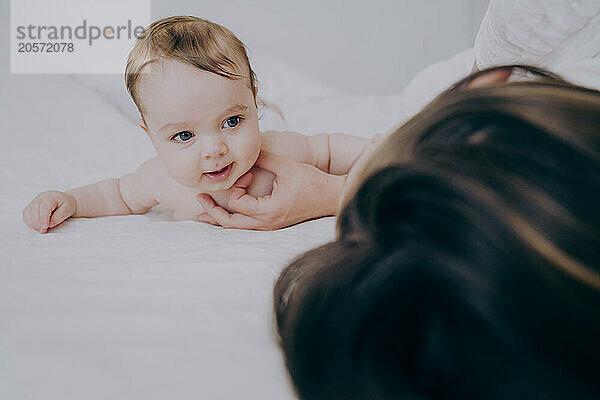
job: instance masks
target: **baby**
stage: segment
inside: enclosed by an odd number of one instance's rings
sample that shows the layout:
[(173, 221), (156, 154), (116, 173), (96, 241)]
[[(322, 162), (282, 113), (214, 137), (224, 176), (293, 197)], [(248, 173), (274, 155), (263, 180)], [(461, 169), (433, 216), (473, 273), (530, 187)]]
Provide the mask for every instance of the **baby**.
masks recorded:
[(193, 16), (173, 16), (153, 22), (137, 40), (128, 58), (125, 73), (126, 86), (140, 113), (139, 125), (150, 139), (158, 155), (142, 164), (135, 173), (62, 192), (48, 191), (38, 194), (23, 211), (24, 223), (43, 234), (70, 217), (89, 217), (145, 213), (158, 204), (172, 211), (174, 220), (196, 220), (205, 212), (195, 197), (200, 193), (210, 194), (218, 205), (226, 207), (230, 189), (238, 179), (250, 171), (254, 177), (248, 191), (251, 195), (262, 196), (271, 194), (274, 175), (254, 165), (261, 151), (312, 165), (330, 174), (345, 175), (370, 141), (342, 134), (323, 134), (307, 136), (292, 132), (259, 131), (258, 123), (256, 78), (248, 59), (244, 44), (227, 29), (217, 24)]

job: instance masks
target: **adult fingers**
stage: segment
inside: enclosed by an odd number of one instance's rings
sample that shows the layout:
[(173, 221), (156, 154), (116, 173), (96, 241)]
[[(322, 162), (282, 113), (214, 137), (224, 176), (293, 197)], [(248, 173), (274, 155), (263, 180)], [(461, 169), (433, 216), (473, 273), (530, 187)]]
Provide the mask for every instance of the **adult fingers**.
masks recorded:
[[(232, 203), (234, 203), (243, 197), (249, 197), (250, 202), (255, 202), (255, 198), (247, 193), (248, 188), (252, 182), (254, 177), (254, 173), (248, 172), (237, 180), (231, 188), (228, 200), (228, 207), (234, 209), (235, 207), (232, 208)], [(248, 200), (244, 199), (243, 203)], [(241, 211), (240, 209), (236, 211)]]
[(249, 194), (244, 189), (237, 189), (231, 191), (228, 203), (229, 208), (238, 212), (249, 215), (259, 215), (267, 213), (271, 211), (270, 195), (263, 197), (256, 197)]
[(253, 229), (259, 229), (264, 225), (262, 221), (256, 219), (240, 213), (230, 213), (222, 207), (218, 206), (210, 196), (201, 193), (198, 197), (204, 209), (205, 213), (216, 220), (218, 224), (226, 228)]
[(212, 217), (209, 215), (205, 213), (198, 215), (196, 219), (199, 222), (207, 223), (213, 225), (219, 225), (217, 221)]
[(248, 188), (252, 182), (254, 177), (254, 175), (252, 172), (248, 172), (242, 176), (236, 181), (232, 187), (233, 188), (244, 189), (244, 190)]
[[(238, 179), (230, 189), (230, 193), (229, 200), (233, 199), (237, 201), (238, 199), (247, 194), (247, 189), (253, 181), (254, 173), (248, 172)], [(206, 204), (210, 204), (210, 200), (213, 198), (208, 195), (202, 193), (196, 196), (197, 200), (204, 208)], [(253, 196), (247, 195), (251, 197)]]
[[(272, 211), (273, 206), (270, 200), (271, 196), (269, 195), (262, 197), (256, 197), (250, 194), (248, 194), (245, 188), (237, 187), (238, 188), (231, 187), (228, 202), (228, 208), (236, 212), (248, 215), (255, 216), (266, 214)], [(214, 201), (210, 195), (202, 193), (197, 195), (196, 199), (205, 210), (209, 207), (213, 206)]]

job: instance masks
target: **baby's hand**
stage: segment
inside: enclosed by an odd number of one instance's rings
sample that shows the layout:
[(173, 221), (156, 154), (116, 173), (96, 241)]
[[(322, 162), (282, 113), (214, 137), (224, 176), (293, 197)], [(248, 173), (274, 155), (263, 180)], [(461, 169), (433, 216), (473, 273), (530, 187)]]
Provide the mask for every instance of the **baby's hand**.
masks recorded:
[(75, 213), (76, 209), (76, 200), (72, 195), (64, 192), (56, 191), (46, 191), (37, 195), (23, 211), (23, 220), (27, 225), (41, 233), (46, 233), (51, 228), (55, 227)]

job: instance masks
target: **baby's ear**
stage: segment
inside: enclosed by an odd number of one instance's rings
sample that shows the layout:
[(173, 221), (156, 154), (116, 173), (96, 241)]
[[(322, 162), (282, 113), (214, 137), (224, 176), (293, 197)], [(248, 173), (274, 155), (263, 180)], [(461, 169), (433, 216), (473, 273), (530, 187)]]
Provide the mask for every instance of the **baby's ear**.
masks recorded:
[(145, 125), (144, 121), (142, 119), (138, 119), (137, 124), (138, 122), (138, 126), (144, 130), (146, 134), (150, 135), (149, 134), (149, 131), (147, 127)]
[(476, 88), (498, 83), (502, 83), (508, 80), (512, 74), (512, 68), (508, 67), (504, 67), (482, 72), (481, 75), (475, 78), (467, 84), (467, 88)]

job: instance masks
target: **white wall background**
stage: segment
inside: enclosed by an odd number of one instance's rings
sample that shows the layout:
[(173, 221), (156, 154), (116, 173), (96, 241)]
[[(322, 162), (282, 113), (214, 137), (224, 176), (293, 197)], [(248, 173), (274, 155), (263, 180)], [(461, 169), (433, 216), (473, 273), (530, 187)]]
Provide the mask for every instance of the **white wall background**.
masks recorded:
[(194, 14), (224, 25), (234, 32), (252, 51), (276, 55), (307, 73), (348, 92), (369, 92), (384, 93), (399, 92), (413, 75), (427, 65), (448, 57), (467, 47), (472, 47), (477, 30), (489, 0), (374, 0), (368, 1), (312, 0), (293, 1), (285, 0), (222, 0), (183, 0), (161, 1), (152, 1), (153, 18), (177, 14)]
[[(228, 27), (255, 53), (276, 56), (324, 82), (351, 93), (391, 93), (400, 91), (414, 74), (427, 65), (450, 56), (463, 49), (472, 46), (477, 29), (485, 11), (488, 0), (384, 0), (358, 1), (326, 0), (252, 0), (152, 0), (152, 19), (178, 14), (191, 14), (201, 16)], [(6, 92), (9, 69), (9, 0), (0, 0), (0, 90)]]

